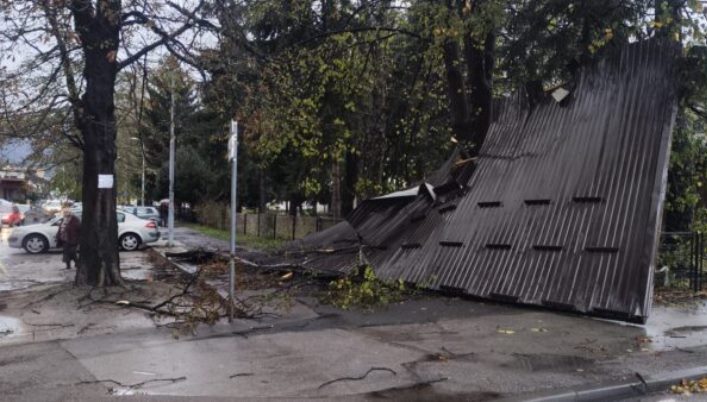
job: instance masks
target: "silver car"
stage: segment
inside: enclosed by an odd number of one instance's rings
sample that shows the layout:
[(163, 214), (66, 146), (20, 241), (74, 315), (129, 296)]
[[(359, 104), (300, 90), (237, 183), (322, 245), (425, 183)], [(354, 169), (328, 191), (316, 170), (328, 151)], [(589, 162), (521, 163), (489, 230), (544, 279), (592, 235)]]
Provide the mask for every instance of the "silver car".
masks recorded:
[(159, 212), (156, 208), (152, 207), (140, 206), (125, 206), (120, 209), (123, 211), (131, 214), (143, 219), (153, 220), (159, 222), (160, 218)]
[[(63, 217), (57, 217), (45, 223), (40, 224), (16, 227), (10, 234), (8, 240), (9, 246), (15, 248), (24, 248), (27, 253), (34, 254), (42, 253), (57, 247), (57, 233)], [(135, 250), (142, 244), (154, 242), (160, 239), (160, 233), (154, 221), (141, 219), (133, 215), (125, 213), (117, 212), (118, 226), (118, 247), (125, 251), (131, 251)], [(80, 212), (75, 214), (80, 218)]]

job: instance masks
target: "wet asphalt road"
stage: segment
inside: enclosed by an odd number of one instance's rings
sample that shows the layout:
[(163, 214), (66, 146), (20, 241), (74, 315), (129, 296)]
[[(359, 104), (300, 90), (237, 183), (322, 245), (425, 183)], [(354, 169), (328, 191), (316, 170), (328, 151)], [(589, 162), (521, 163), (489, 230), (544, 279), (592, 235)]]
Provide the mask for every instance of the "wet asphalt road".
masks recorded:
[(7, 240), (12, 229), (3, 227), (0, 233), (0, 291), (24, 289), (34, 285), (50, 283), (67, 282), (73, 280), (74, 270), (66, 270), (61, 260), (61, 251), (52, 251), (46, 254), (32, 255), (27, 253), (22, 249), (9, 248)]
[[(129, 400), (217, 400), (221, 398), (334, 398), (348, 400), (387, 398), (398, 400), (483, 400), (635, 379), (635, 372), (647, 375), (707, 364), (707, 316), (704, 304), (684, 309), (658, 307), (645, 327), (537, 310), (444, 297), (420, 297), (374, 312), (344, 311), (319, 303), (315, 298), (299, 297), (287, 312), (257, 320), (239, 320), (201, 329), (195, 336), (176, 339), (168, 328), (144, 327), (46, 342), (30, 342), (4, 346), (0, 336), (0, 395), (11, 396), (8, 400), (93, 400), (107, 396), (109, 391), (130, 394)], [(63, 270), (59, 252), (34, 257), (0, 243), (0, 260), (6, 272), (0, 279), (0, 289), (19, 288), (47, 282), (70, 282), (74, 273)], [(120, 253), (125, 274), (145, 272), (143, 253)], [(91, 383), (106, 378), (126, 385), (164, 378), (185, 378), (174, 382), (159, 382), (134, 390), (111, 383)], [(175, 239), (186, 239), (191, 245), (203, 243), (195, 232), (181, 229)], [(373, 367), (386, 368), (369, 373), (365, 379), (328, 382), (346, 377), (360, 377)], [(0, 326), (13, 317), (0, 317)], [(0, 291), (0, 302), (7, 291)]]
[[(73, 281), (75, 274), (74, 266), (68, 271), (62, 261), (61, 249), (52, 250), (47, 253), (34, 255), (26, 253), (24, 249), (12, 248), (8, 246), (7, 240), (11, 229), (4, 226), (0, 232), (0, 292), (12, 290), (21, 290), (37, 285), (54, 283), (69, 282)], [(121, 270), (125, 278), (132, 279), (144, 279), (150, 270), (146, 267), (147, 257), (144, 250), (132, 252), (120, 252)]]

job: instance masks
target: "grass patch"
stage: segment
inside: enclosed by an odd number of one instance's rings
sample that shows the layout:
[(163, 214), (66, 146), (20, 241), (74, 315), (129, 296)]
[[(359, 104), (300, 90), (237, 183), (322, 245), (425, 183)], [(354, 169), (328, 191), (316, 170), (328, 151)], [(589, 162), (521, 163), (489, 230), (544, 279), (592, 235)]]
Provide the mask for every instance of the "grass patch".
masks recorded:
[[(237, 245), (241, 247), (269, 252), (277, 250), (289, 240), (275, 238), (277, 239), (260, 237), (247, 234), (237, 233)], [(186, 223), (184, 226), (210, 237), (226, 241), (230, 241), (230, 231), (211, 227), (203, 225), (190, 223)]]

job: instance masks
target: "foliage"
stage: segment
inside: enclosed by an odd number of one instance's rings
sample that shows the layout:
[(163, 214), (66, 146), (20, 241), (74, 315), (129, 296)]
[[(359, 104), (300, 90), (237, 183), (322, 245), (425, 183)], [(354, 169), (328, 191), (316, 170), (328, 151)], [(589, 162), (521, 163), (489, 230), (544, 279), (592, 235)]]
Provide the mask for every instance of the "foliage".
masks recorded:
[[(286, 240), (279, 239), (275, 239), (268, 237), (262, 237), (239, 233), (237, 235), (237, 243), (238, 247), (243, 247), (247, 249), (251, 249), (265, 251), (275, 251), (283, 246)], [(226, 241), (230, 241), (230, 231), (228, 230), (220, 229), (198, 224), (185, 224), (186, 227), (197, 231), (207, 236)]]
[(670, 232), (698, 229), (705, 229), (706, 222), (701, 222), (695, 218), (704, 215), (697, 210), (704, 207), (704, 203), (700, 205), (701, 195), (707, 169), (707, 140), (699, 119), (693, 114), (686, 111), (678, 116), (676, 126), (674, 130), (668, 178), (668, 189), (666, 197), (664, 230)]
[(328, 291), (323, 298), (324, 302), (332, 304), (343, 309), (357, 308), (370, 309), (383, 306), (402, 300), (406, 295), (408, 291), (404, 283), (400, 280), (392, 282), (385, 282), (377, 278), (372, 267), (368, 265), (356, 269), (351, 275), (330, 282)]
[[(391, 190), (423, 176), (424, 172), (439, 162), (448, 150), (448, 130), (442, 122), (445, 118), (444, 86), (435, 63), (420, 55), (419, 43), (414, 39), (385, 30), (366, 29), (372, 24), (405, 29), (404, 13), (384, 2), (379, 6), (356, 6), (348, 2), (330, 2), (332, 9), (318, 11), (307, 0), (283, 9), (278, 1), (263, 1), (242, 13), (243, 24), (255, 37), (249, 47), (256, 47), (268, 58), (262, 61), (257, 55), (238, 65), (214, 65), (215, 77), (207, 96), (215, 105), (232, 102), (246, 128), (244, 144), (257, 165), (273, 179), (269, 186), (275, 197), (299, 203), (305, 199), (329, 202), (336, 181), (343, 181), (343, 197), (370, 196), (375, 192)], [(238, 39), (227, 36), (221, 47), (221, 57), (250, 56)], [(355, 33), (347, 29), (353, 27), (361, 29)]]

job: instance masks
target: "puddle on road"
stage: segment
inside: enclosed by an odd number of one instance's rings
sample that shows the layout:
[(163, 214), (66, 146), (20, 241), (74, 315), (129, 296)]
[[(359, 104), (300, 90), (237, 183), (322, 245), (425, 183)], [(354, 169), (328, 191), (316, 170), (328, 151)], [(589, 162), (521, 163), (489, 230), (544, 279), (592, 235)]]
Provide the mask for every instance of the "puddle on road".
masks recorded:
[(22, 334), (24, 331), (24, 326), (21, 320), (17, 319), (13, 317), (4, 316), (0, 316), (0, 339), (7, 337), (10, 337)]
[(37, 281), (11, 281), (7, 282), (0, 282), (0, 292), (14, 290), (21, 290), (26, 289), (37, 284)]
[(651, 338), (652, 342), (646, 347), (656, 350), (669, 350), (669, 349), (690, 347), (707, 344), (707, 305), (704, 301), (698, 304), (690, 307), (672, 307), (654, 306), (652, 313), (645, 327), (646, 335)]
[(127, 266), (121, 263), (121, 275), (124, 279), (131, 280), (153, 280), (153, 274), (151, 271), (150, 267), (138, 266)]
[(508, 367), (530, 371), (561, 371), (581, 369), (593, 365), (595, 360), (576, 356), (549, 354), (528, 354), (512, 353), (516, 360), (506, 366)]

